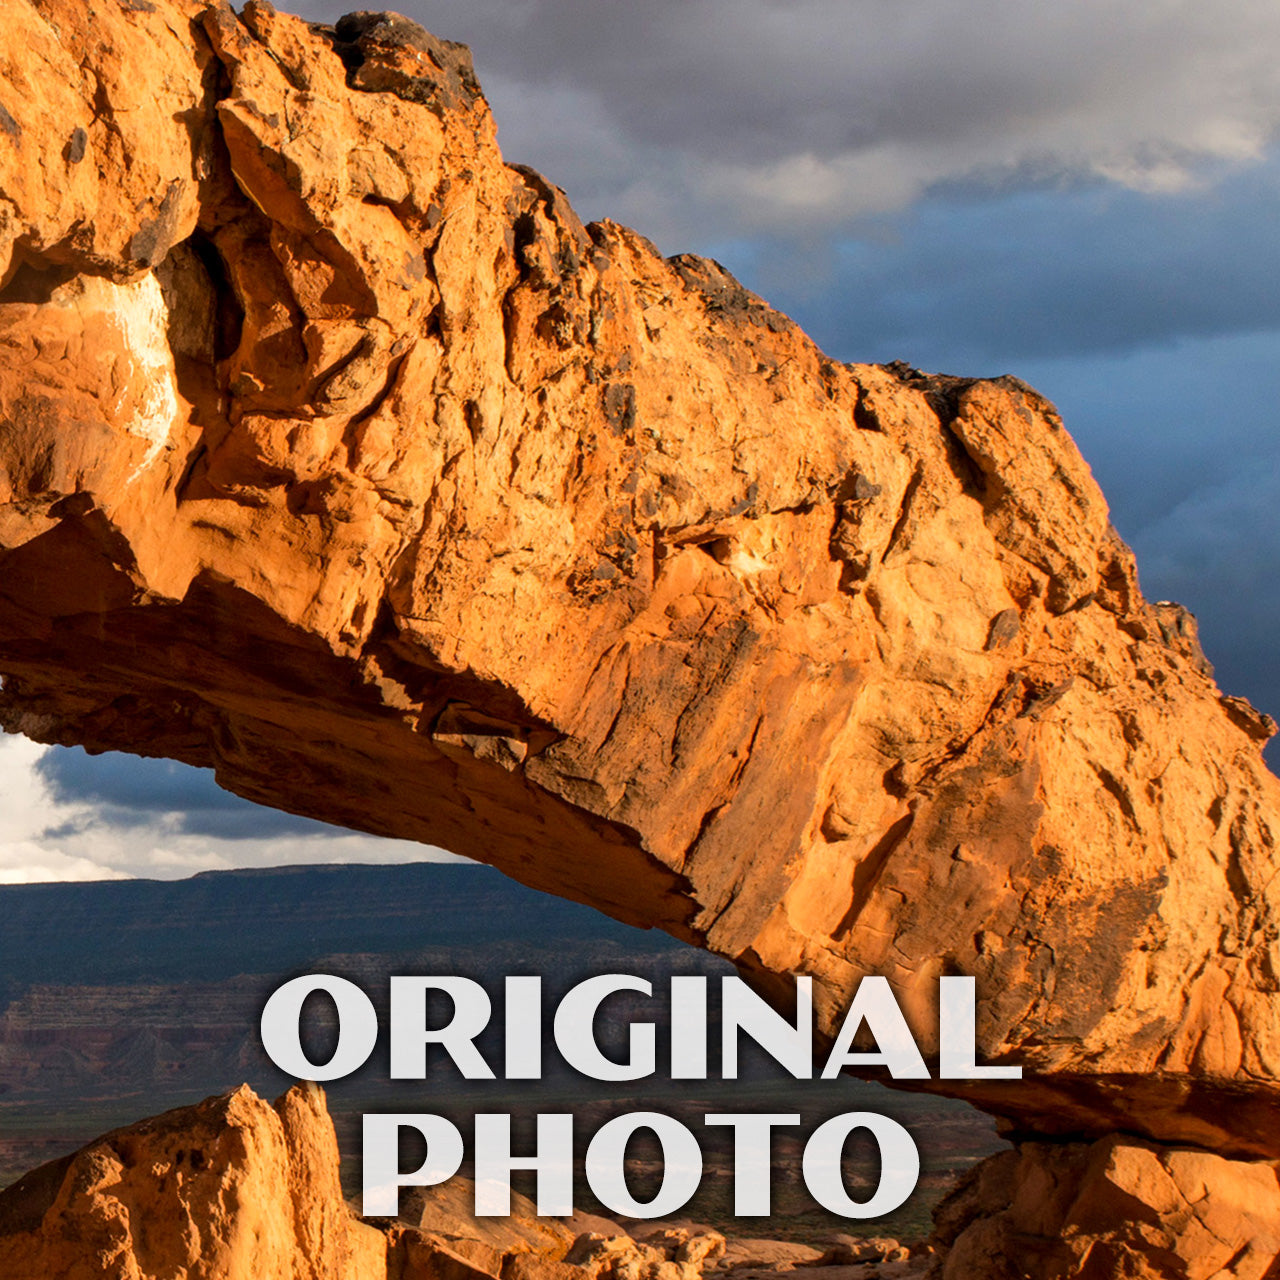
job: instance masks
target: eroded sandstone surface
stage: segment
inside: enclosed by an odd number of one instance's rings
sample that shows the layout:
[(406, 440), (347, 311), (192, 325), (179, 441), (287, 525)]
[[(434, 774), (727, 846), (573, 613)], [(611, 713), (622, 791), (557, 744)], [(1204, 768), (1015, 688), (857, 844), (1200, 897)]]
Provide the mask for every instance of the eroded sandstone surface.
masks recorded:
[(272, 1107), (246, 1088), (110, 1133), (73, 1155), (39, 1168), (0, 1194), (0, 1273), (13, 1280), (99, 1280), (103, 1277), (138, 1280), (180, 1275), (192, 1280), (383, 1280), (386, 1248), (381, 1232), (358, 1221), (343, 1202), (335, 1135), (319, 1088), (299, 1085)]
[(1183, 610), (1146, 601), (1100, 492), (1050, 404), (1015, 378), (978, 381), (830, 361), (797, 328), (704, 258), (663, 258), (640, 235), (608, 222), (583, 227), (557, 187), (503, 158), (467, 52), (393, 15), (351, 15), (325, 30), (250, 0), (241, 13), (188, 0), (6, 0), (0, 108), (0, 716), (37, 740), (169, 756), (215, 769), (222, 784), (252, 799), (369, 831), (422, 839), (495, 864), (519, 879), (721, 952), (784, 1001), (787, 974), (812, 974), (827, 1029), (862, 974), (885, 974), (929, 1046), (939, 973), (977, 975), (981, 1056), (1023, 1063), (1027, 1079), (969, 1091), (1022, 1134), (1093, 1140), (1118, 1130), (1243, 1161), (1280, 1158), (1280, 864), (1274, 844), (1280, 793), (1259, 752), (1275, 725), (1216, 686)]
[(1280, 1254), (1280, 1184), (1274, 1164), (1230, 1162), (1200, 1149), (1165, 1147), (1116, 1135), (1090, 1145), (1031, 1143), (983, 1162), (937, 1210), (935, 1241), (943, 1261), (938, 1272), (940, 1280), (1015, 1275), (1031, 1280), (1056, 1280), (1057, 1276), (1178, 1278), (1182, 1280), (1269, 1280)]

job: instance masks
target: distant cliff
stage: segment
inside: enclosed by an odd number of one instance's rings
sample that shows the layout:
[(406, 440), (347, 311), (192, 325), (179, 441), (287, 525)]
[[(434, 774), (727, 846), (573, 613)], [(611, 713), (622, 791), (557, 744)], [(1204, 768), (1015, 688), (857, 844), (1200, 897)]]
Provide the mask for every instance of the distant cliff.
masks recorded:
[[(1015, 378), (980, 381), (829, 361), (797, 328), (704, 258), (662, 257), (634, 231), (578, 221), (561, 192), (536, 173), (504, 163), (467, 52), (393, 15), (359, 14), (316, 28), (252, 0), (241, 13), (184, 0), (87, 7), (81, 0), (14, 3), (0, 82), (0, 661), (3, 723), (38, 739), (159, 754), (215, 767), (223, 784), (251, 798), (370, 831), (429, 840), (634, 923), (655, 925), (728, 957), (781, 999), (789, 973), (811, 974), (828, 1031), (864, 973), (890, 979), (921, 1041), (933, 1039), (938, 974), (974, 974), (983, 993), (980, 1054), (1025, 1064), (1026, 1080), (967, 1090), (1021, 1135), (1104, 1141), (1117, 1130), (1242, 1161), (1280, 1158), (1280, 786), (1260, 758), (1273, 723), (1216, 688), (1184, 611), (1146, 601), (1096, 485), (1050, 404)], [(995, 1201), (1041, 1159), (1029, 1146)]]

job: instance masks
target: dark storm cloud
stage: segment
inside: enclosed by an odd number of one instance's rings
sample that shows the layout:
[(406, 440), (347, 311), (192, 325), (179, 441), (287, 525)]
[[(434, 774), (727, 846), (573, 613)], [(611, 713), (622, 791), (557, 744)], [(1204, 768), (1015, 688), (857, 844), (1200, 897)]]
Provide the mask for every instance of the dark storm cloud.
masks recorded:
[(1018, 372), (1054, 399), (1110, 501), (1115, 524), (1137, 553), (1142, 587), (1149, 599), (1173, 599), (1190, 608), (1199, 620), (1203, 645), (1224, 691), (1245, 696), (1262, 709), (1280, 717), (1280, 663), (1275, 660), (1280, 623), (1280, 519), (1280, 331), (1186, 342), (1124, 355), (1035, 361), (1019, 365)]
[(1280, 536), (1275, 515), (1280, 509), (1280, 465), (1273, 463), (1254, 472), (1243, 468), (1226, 483), (1198, 489), (1161, 519), (1142, 529), (1134, 540), (1146, 590), (1185, 603), (1199, 617), (1202, 642), (1225, 692), (1243, 694), (1260, 707), (1280, 717), (1280, 664), (1275, 660), (1280, 629), (1280, 602), (1274, 585), (1280, 581)]
[(1280, 205), (1280, 154), (1223, 180), (1211, 189), (1164, 196), (1096, 186), (1081, 190), (1016, 192), (980, 200), (940, 193), (904, 215), (861, 226), (864, 235), (800, 246), (773, 236), (721, 246), (728, 265), (801, 323), (829, 353), (845, 359), (886, 360), (901, 357), (923, 367), (975, 373), (1006, 372), (1011, 363), (1054, 356), (1126, 351), (1176, 340), (1280, 329), (1280, 237), (1276, 233), (1276, 210)]
[(54, 748), (39, 759), (34, 768), (57, 804), (92, 806), (92, 816), (67, 818), (46, 833), (51, 838), (64, 837), (103, 823), (117, 828), (142, 827), (171, 815), (174, 833), (236, 840), (333, 832), (333, 827), (256, 805), (218, 787), (210, 770), (197, 769), (173, 761), (142, 758), (114, 752), (92, 757), (79, 748)]

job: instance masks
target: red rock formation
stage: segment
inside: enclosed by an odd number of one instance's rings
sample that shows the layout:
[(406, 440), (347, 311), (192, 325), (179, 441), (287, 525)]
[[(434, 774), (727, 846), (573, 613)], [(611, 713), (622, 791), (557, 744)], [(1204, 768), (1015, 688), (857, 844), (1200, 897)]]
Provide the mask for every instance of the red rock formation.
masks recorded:
[(314, 1086), (296, 1086), (272, 1108), (246, 1088), (110, 1133), (73, 1155), (42, 1167), (0, 1194), (0, 1273), (8, 1280), (102, 1280), (150, 1280), (179, 1275), (191, 1280), (385, 1280), (387, 1245), (382, 1233), (356, 1220), (343, 1201), (338, 1176), (338, 1148), (321, 1092)]
[(1188, 1280), (1267, 1280), (1280, 1253), (1280, 1183), (1274, 1163), (1241, 1164), (1192, 1148), (1161, 1148), (1151, 1143), (1114, 1136), (1090, 1145), (1032, 1143), (984, 1162), (937, 1210), (937, 1244), (946, 1250), (940, 1280), (1013, 1275), (1035, 1280), (1064, 1276), (1131, 1277), (1138, 1280), (1184, 1277)]
[(887, 975), (927, 1043), (939, 973), (975, 973), (982, 993), (981, 1054), (1023, 1062), (1028, 1079), (969, 1093), (1028, 1133), (1097, 1137), (1119, 1129), (1240, 1158), (1280, 1156), (1278, 787), (1259, 756), (1273, 724), (1215, 687), (1185, 613), (1145, 601), (1101, 495), (1050, 404), (1015, 379), (978, 382), (828, 361), (797, 328), (702, 258), (663, 259), (639, 235), (607, 222), (583, 228), (559, 191), (532, 171), (504, 165), (467, 54), (397, 17), (356, 15), (325, 31), (250, 0), (243, 11), (163, 0), (90, 10), (76, 0), (13, 0), (10, 59), (0, 70), (0, 659), (3, 723), (40, 740), (161, 754), (216, 768), (222, 784), (253, 799), (371, 831), (427, 840), (496, 864), (520, 879), (721, 951), (784, 999), (776, 974), (811, 973), (828, 1029), (861, 974)]

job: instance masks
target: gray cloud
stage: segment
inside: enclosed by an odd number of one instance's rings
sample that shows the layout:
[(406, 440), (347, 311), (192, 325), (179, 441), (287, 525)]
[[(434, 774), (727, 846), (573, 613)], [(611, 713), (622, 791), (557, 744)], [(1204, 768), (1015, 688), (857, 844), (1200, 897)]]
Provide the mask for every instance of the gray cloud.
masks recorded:
[(210, 770), (196, 769), (174, 761), (144, 758), (114, 752), (92, 757), (79, 748), (52, 748), (34, 766), (56, 805), (91, 805), (91, 812), (76, 818), (64, 818), (47, 833), (51, 838), (63, 838), (103, 824), (122, 829), (152, 823), (162, 816), (172, 815), (172, 829), (176, 834), (209, 836), (229, 840), (332, 833), (332, 826), (256, 805), (218, 787)]
[[(1198, 616), (1202, 645), (1215, 667), (1216, 680), (1224, 692), (1242, 694), (1261, 709), (1280, 718), (1280, 668), (1276, 661), (1276, 638), (1280, 633), (1280, 601), (1274, 587), (1280, 579), (1280, 533), (1274, 515), (1280, 508), (1280, 458), (1274, 458), (1255, 469), (1242, 468), (1225, 483), (1202, 486), (1158, 520), (1143, 528), (1134, 540), (1145, 587), (1156, 595), (1181, 601)], [(1280, 741), (1274, 740), (1267, 753), (1272, 769), (1280, 767)]]
[[(440, 35), (469, 42), (496, 113), (507, 157), (541, 167), (589, 212), (631, 221), (672, 251), (730, 228), (746, 233), (832, 228), (861, 213), (904, 207), (937, 183), (976, 177), (987, 183), (1099, 178), (1150, 192), (1182, 189), (1203, 178), (1205, 164), (1248, 162), (1260, 154), (1280, 124), (1280, 10), (1268, 0), (1223, 0), (1219, 3), (1089, 0), (1047, 6), (1018, 0), (975, 0), (963, 6), (941, 0), (609, 0), (414, 0), (405, 10)], [(312, 0), (307, 13), (332, 18), (342, 6)]]
[(165, 761), (147, 760), (111, 753), (90, 758), (82, 750), (40, 746), (21, 737), (0, 734), (0, 810), (6, 817), (0, 833), (0, 884), (144, 876), (172, 879), (207, 870), (303, 863), (367, 862), (376, 863), (454, 860), (441, 850), (414, 842), (373, 837), (265, 809), (218, 790), (210, 773)]

